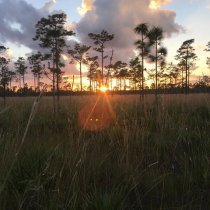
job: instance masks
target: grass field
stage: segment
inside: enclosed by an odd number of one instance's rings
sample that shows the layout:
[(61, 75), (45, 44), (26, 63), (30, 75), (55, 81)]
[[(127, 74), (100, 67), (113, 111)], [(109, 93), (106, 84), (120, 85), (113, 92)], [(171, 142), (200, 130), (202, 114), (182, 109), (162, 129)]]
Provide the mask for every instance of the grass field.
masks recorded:
[[(1, 107), (0, 118), (0, 210), (120, 210), (177, 210), (210, 210), (210, 95), (176, 95), (158, 96), (158, 100), (154, 100), (154, 96), (145, 96), (144, 104), (138, 96), (99, 96), (80, 96), (62, 97), (60, 103), (60, 113), (53, 117), (52, 97), (43, 97), (36, 106), (25, 137), (28, 121), (35, 98), (8, 98), (7, 103), (8, 110)], [(81, 116), (87, 118), (88, 108), (92, 107), (97, 101), (97, 112), (81, 123)], [(94, 123), (90, 132), (90, 123)], [(106, 118), (105, 124), (102, 118)]]

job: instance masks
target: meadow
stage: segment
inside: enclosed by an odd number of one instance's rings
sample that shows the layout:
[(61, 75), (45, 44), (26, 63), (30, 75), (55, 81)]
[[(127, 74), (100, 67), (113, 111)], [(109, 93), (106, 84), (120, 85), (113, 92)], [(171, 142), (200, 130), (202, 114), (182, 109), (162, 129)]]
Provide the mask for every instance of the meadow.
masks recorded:
[[(154, 95), (146, 95), (144, 101), (138, 95), (124, 96), (68, 96), (60, 98), (60, 112), (53, 116), (52, 97), (42, 97), (35, 106), (30, 122), (28, 123), (35, 97), (8, 98), (4, 110), (2, 102), (0, 112), (0, 210), (164, 210), (210, 210), (210, 96), (206, 94), (192, 94), (188, 95), (160, 95), (155, 99)], [(88, 109), (85, 107), (90, 107), (92, 115), (87, 119)], [(97, 101), (96, 113), (91, 109)], [(105, 124), (101, 122), (101, 118), (105, 119)]]

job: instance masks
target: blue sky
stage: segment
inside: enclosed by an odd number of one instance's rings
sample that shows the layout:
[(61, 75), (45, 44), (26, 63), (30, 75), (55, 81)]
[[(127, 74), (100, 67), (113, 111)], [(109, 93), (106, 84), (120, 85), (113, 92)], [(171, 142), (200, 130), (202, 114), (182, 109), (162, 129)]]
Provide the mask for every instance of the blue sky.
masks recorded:
[(194, 47), (195, 47), (198, 58), (197, 62), (198, 70), (193, 73), (197, 75), (204, 74), (210, 74), (209, 70), (206, 65), (206, 57), (209, 56), (207, 52), (204, 52), (205, 47), (210, 40), (210, 30), (208, 26), (208, 23), (210, 19), (210, 0), (184, 0), (186, 1), (178, 0), (174, 0), (169, 4), (165, 8), (176, 11), (176, 21), (184, 27), (186, 31), (171, 38), (166, 41), (166, 45), (168, 46), (169, 54), (168, 59), (173, 59), (173, 56), (176, 51), (177, 47), (184, 41), (191, 38), (195, 39)]
[[(70, 20), (79, 21), (80, 17), (80, 15), (78, 13), (76, 8), (80, 7), (82, 2), (81, 0), (57, 0), (55, 5), (54, 8), (56, 10), (61, 10), (65, 11), (68, 15)], [(27, 2), (31, 4), (37, 8), (39, 8), (43, 7), (44, 3), (48, 2), (44, 0), (26, 0)]]

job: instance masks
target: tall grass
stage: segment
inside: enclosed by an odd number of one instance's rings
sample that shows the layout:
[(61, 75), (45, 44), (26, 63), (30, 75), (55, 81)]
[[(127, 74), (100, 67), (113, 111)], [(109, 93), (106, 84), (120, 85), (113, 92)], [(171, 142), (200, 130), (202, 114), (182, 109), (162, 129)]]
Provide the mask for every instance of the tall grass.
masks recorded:
[(52, 99), (47, 97), (42, 99), (35, 116), (31, 123), (22, 148), (9, 176), (8, 172), (17, 152), (28, 121), (33, 103), (34, 98), (9, 98), (8, 103), (9, 108), (0, 114), (0, 188), (5, 185), (0, 197), (0, 210), (14, 210), (18, 209), (25, 210), (82, 210), (134, 210), (178, 209), (182, 210), (195, 209), (205, 210), (210, 209), (210, 101), (209, 95), (177, 95), (175, 96), (159, 96), (158, 101), (151, 96), (146, 96), (144, 103), (140, 101), (139, 96), (109, 96), (109, 100), (116, 117), (110, 126), (104, 130), (96, 132), (82, 130), (78, 117), (79, 111), (90, 103), (97, 101), (97, 96), (74, 96), (61, 98), (61, 111), (57, 116), (53, 117)]

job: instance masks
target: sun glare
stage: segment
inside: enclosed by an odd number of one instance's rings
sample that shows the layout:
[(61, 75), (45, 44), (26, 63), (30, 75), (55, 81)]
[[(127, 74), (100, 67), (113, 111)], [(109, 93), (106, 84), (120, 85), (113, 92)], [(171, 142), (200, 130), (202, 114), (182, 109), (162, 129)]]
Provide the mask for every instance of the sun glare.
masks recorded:
[(105, 93), (108, 89), (106, 88), (108, 87), (102, 86), (100, 89), (100, 91)]
[(151, 0), (150, 3), (149, 8), (153, 10), (157, 10), (159, 7), (158, 3), (154, 0)]

